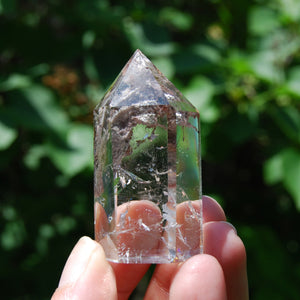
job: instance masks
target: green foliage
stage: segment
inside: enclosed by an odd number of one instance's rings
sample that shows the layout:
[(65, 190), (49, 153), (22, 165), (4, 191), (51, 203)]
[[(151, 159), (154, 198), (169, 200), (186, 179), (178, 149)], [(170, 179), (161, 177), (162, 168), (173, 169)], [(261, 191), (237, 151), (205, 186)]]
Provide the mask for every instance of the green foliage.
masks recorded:
[(295, 203), (296, 207), (300, 210), (300, 191), (299, 187), (300, 177), (300, 152), (292, 148), (286, 148), (280, 152), (275, 155), (265, 162), (264, 167), (264, 178), (267, 184), (275, 184), (281, 181), (289, 193), (293, 196)]
[[(0, 0), (0, 133), (0, 179), (1, 191), (0, 214), (0, 254), (2, 293), (5, 299), (48, 299), (55, 288), (66, 257), (75, 243), (82, 234), (93, 236), (93, 203), (92, 110), (136, 48), (140, 48), (200, 111), (202, 125), (203, 187), (205, 194), (214, 195), (223, 205), (230, 220), (236, 225), (247, 247), (251, 299), (299, 299), (300, 264), (298, 260), (300, 249), (299, 219), (300, 205), (300, 6), (299, 0), (193, 1), (111, 1), (107, 0), (41, 1), (16, 1)], [(12, 281), (17, 286), (11, 290)]]

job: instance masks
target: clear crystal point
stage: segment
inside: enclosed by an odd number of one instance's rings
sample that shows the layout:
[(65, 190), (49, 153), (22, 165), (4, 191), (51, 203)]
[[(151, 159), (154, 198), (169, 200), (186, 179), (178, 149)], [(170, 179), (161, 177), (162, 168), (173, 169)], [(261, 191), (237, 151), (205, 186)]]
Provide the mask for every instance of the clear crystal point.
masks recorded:
[(195, 108), (151, 62), (141, 51), (137, 50), (94, 110), (94, 157), (95, 161), (94, 182), (95, 210), (95, 239), (102, 244), (108, 260), (123, 263), (166, 263), (183, 261), (196, 254), (202, 253), (202, 214), (201, 191), (201, 171), (199, 114)]

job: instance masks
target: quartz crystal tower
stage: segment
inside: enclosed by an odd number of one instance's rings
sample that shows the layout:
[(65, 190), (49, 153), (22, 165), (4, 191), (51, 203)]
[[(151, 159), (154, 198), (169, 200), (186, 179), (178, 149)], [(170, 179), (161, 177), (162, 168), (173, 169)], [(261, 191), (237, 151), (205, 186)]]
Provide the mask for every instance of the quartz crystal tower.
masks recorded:
[(151, 62), (141, 51), (137, 50), (94, 110), (94, 156), (95, 160), (94, 183), (95, 207), (95, 238), (104, 248), (108, 260), (123, 263), (164, 263), (184, 261), (191, 256), (202, 252), (202, 216), (199, 112)]

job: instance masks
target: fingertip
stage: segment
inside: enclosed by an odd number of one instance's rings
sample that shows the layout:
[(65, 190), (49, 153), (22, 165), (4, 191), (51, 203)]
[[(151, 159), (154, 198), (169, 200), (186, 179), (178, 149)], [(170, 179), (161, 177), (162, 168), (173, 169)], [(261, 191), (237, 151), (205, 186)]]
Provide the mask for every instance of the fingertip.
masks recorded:
[(247, 267), (247, 259), (246, 250), (241, 238), (232, 231), (230, 231), (226, 242), (223, 248), (221, 262), (224, 270), (228, 292), (228, 298), (234, 300), (241, 300), (239, 299), (247, 300), (249, 297), (248, 290)]
[(52, 298), (56, 300), (63, 299), (84, 299), (88, 300), (105, 299), (116, 299), (117, 297), (115, 279), (112, 268), (106, 260), (104, 252), (100, 244), (87, 237), (83, 237), (78, 242), (72, 251), (66, 263), (60, 280), (59, 285)]
[(77, 281), (81, 274), (85, 269), (91, 254), (97, 249), (98, 249), (100, 255), (105, 257), (102, 247), (97, 243), (88, 237), (84, 236), (85, 237), (81, 237), (73, 249), (66, 263), (61, 276), (59, 283), (59, 287), (71, 284)]
[(227, 288), (228, 299), (235, 300), (248, 299), (248, 279), (247, 281), (246, 250), (244, 244), (237, 234), (235, 228), (230, 223), (224, 222), (210, 222), (205, 224), (204, 225), (204, 252), (217, 258), (223, 269)]
[(226, 221), (226, 216), (224, 211), (221, 206), (216, 200), (209, 196), (205, 196), (205, 194), (202, 198), (203, 219), (203, 222), (206, 223), (212, 221)]
[(226, 286), (223, 271), (218, 261), (210, 255), (203, 254), (194, 256), (183, 264), (175, 276), (170, 289), (170, 300), (183, 299), (188, 299), (225, 300), (226, 298)]
[(147, 200), (138, 200), (123, 204), (118, 207), (116, 221), (116, 230), (117, 234), (115, 243), (118, 245), (119, 255), (125, 257), (128, 250), (130, 250), (132, 255), (138, 256), (143, 252), (148, 252), (155, 251), (159, 244), (162, 229), (161, 226), (161, 220), (162, 218), (160, 208), (152, 202)]
[(230, 258), (235, 257), (240, 257), (244, 262), (246, 259), (246, 253), (244, 245), (242, 241), (238, 235), (236, 229), (231, 223), (222, 221), (216, 222), (208, 222), (204, 224), (204, 253), (212, 255), (216, 257), (216, 258), (221, 257), (223, 258), (226, 257)]

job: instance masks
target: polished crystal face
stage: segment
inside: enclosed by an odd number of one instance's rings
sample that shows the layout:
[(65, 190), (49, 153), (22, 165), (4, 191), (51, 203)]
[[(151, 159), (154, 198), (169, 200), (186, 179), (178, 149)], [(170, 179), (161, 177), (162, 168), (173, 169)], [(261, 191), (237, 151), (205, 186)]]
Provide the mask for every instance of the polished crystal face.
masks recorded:
[(95, 238), (103, 246), (108, 260), (123, 263), (165, 263), (183, 261), (194, 255), (202, 252), (202, 223), (200, 137), (199, 114), (193, 106), (157, 68), (138, 49), (94, 110), (94, 157), (95, 161), (94, 180), (95, 212)]

